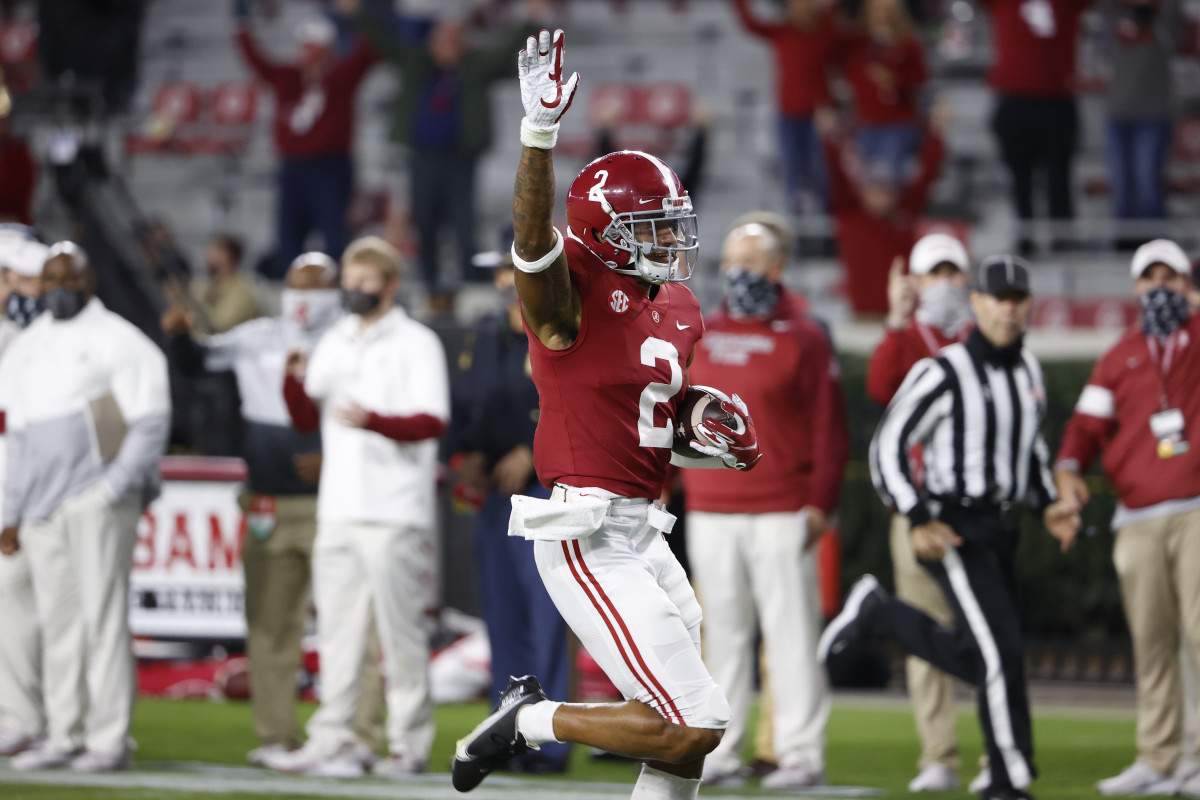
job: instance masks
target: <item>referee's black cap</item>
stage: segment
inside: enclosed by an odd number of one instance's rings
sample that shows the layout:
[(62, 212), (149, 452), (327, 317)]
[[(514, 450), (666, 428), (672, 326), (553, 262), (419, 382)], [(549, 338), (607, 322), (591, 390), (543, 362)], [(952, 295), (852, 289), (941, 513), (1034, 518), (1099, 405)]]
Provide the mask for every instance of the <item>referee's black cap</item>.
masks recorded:
[(975, 289), (980, 292), (997, 296), (1008, 295), (1017, 295), (1028, 296), (1032, 294), (1030, 281), (1031, 267), (1025, 259), (1012, 255), (995, 255), (984, 259), (980, 264), (977, 272)]

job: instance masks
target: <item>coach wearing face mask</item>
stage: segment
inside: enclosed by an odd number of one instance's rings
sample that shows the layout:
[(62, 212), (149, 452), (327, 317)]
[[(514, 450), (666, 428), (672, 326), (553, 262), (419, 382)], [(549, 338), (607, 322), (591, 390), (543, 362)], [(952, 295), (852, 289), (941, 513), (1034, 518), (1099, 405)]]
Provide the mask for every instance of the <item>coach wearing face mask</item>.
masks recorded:
[[(194, 340), (189, 334), (191, 318), (182, 308), (167, 309), (160, 323), (168, 336), (168, 354), (172, 363), (185, 374), (233, 369), (237, 379), (243, 420), (242, 453), (249, 468), (247, 506), (248, 533), (243, 552), (246, 591), (247, 649), (250, 665), (251, 698), (259, 747), (247, 754), (250, 762), (257, 765), (300, 746), (300, 733), (295, 717), (296, 677), (308, 615), (312, 549), (316, 533), (316, 493), (321, 464), (320, 433), (294, 430), (281, 391), (288, 351), (311, 352), (322, 335), (343, 316), (337, 284), (337, 264), (322, 252), (308, 252), (296, 258), (289, 266), (281, 299), (282, 313), (279, 318), (259, 318), (236, 326), (226, 332)], [(382, 702), (377, 639), (371, 638), (362, 663), (363, 694), (355, 721), (355, 732), (364, 751), (373, 751), (382, 738)]]
[(1120, 774), (1096, 785), (1106, 795), (1184, 794), (1200, 797), (1200, 779), (1190, 753), (1181, 753), (1183, 714), (1178, 653), (1181, 627), (1193, 652), (1200, 657), (1200, 391), (1200, 316), (1190, 312), (1186, 296), (1192, 287), (1192, 265), (1176, 243), (1161, 239), (1144, 244), (1134, 254), (1131, 271), (1142, 317), (1097, 363), (1068, 423), (1054, 472), (1060, 494), (1082, 505), (1090, 497), (1082, 476), (1101, 451), (1104, 470), (1121, 501), (1111, 523), (1117, 534), (1113, 556), (1133, 645), (1138, 695), (1137, 760)]
[[(965, 339), (974, 325), (968, 290), (969, 261), (965, 246), (957, 239), (941, 232), (924, 236), (914, 246), (909, 257), (909, 274), (903, 274), (901, 259), (894, 263), (888, 282), (889, 308), (884, 337), (870, 359), (866, 379), (867, 394), (876, 402), (886, 407), (913, 366), (922, 359), (934, 357), (943, 347)], [(907, 682), (922, 750), (918, 762), (919, 774), (908, 784), (910, 792), (957, 790), (959, 763), (955, 706), (955, 679), (919, 658), (909, 657), (906, 661)], [(917, 563), (911, 545), (908, 518), (897, 514), (892, 517), (890, 540), (897, 596), (947, 626), (953, 624), (954, 614), (935, 578)]]
[(741, 781), (741, 757), (751, 703), (756, 620), (760, 626), (773, 695), (773, 745), (780, 768), (763, 779), (765, 788), (796, 789), (824, 784), (824, 732), (830, 709), (830, 692), (814, 655), (821, 617), (813, 546), (826, 529), (839, 499), (842, 476), (848, 457), (848, 428), (837, 360), (825, 329), (802, 312), (802, 300), (781, 286), (789, 234), (770, 215), (744, 216), (725, 239), (722, 268), (726, 298), (722, 309), (705, 320), (706, 331), (689, 369), (689, 382), (733, 393), (735, 389), (773, 435), (763, 442), (763, 459), (753, 476), (714, 470), (683, 470), (690, 561), (705, 619), (705, 662), (730, 701), (731, 719), (720, 745), (705, 760), (702, 782), (709, 785), (735, 785)]
[(135, 675), (128, 616), (128, 591), (137, 520), (158, 487), (157, 461), (164, 450), (171, 421), (166, 359), (152, 341), (94, 297), (96, 282), (83, 251), (71, 242), (61, 242), (51, 247), (41, 276), (46, 309), (13, 344), (0, 365), (0, 386), (4, 386), (8, 426), (7, 462), (0, 552), (8, 555), (25, 548), (30, 562), (37, 613), (44, 637), (44, 674), (54, 677), (44, 687), (48, 734), (45, 743), (13, 758), (14, 770), (72, 767), (76, 771), (108, 771), (129, 767), (129, 727), (134, 698)]
[(0, 236), (0, 297), (3, 301), (4, 316), (0, 319), (0, 352), (45, 309), (41, 297), (41, 274), (47, 251), (47, 246), (14, 233), (2, 232)]
[(399, 778), (425, 771), (434, 731), (427, 667), (429, 652), (423, 617), (432, 599), (437, 443), (449, 420), (449, 388), (443, 347), (434, 332), (413, 320), (393, 302), (400, 283), (401, 257), (390, 244), (374, 236), (354, 241), (343, 255), (341, 285), (346, 317), (334, 324), (318, 343), (311, 357), (289, 355), (285, 394), (294, 424), (301, 430), (321, 428), (324, 453), (317, 507), (318, 530), (313, 553), (313, 583), (322, 676), (322, 705), (308, 724), (309, 741), (299, 750), (267, 763), (278, 771), (349, 775), (361, 774), (366, 767), (356, 755), (351, 720), (360, 689), (356, 671), (374, 611), (384, 656), (389, 757), (373, 766), (374, 773)]
[[(13, 756), (28, 749), (45, 736), (44, 705), (42, 701), (41, 640), (29, 564), (26, 553), (19, 551), (8, 557), (0, 557), (0, 618), (5, 619), (5, 635), (0, 636), (0, 756)], [(0, 296), (6, 313), (0, 320), (0, 356), (43, 309), (40, 298), (41, 273), (47, 250), (45, 245), (16, 234), (0, 233)], [(4, 386), (0, 384), (0, 487), (5, 473), (5, 413)], [(4, 506), (0, 491), (0, 510)]]

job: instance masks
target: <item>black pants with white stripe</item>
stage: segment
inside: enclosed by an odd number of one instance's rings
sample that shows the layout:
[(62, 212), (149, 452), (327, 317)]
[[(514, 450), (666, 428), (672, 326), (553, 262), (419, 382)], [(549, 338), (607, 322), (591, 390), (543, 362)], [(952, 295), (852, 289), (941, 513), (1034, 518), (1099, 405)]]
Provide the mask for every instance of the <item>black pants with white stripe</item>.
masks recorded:
[(1016, 599), (1015, 556), (1017, 540), (1016, 524), (994, 516), (948, 506), (940, 516), (964, 541), (961, 547), (950, 551), (941, 562), (921, 560), (922, 565), (936, 577), (956, 611), (956, 627), (944, 627), (922, 612), (894, 598), (882, 607), (874, 623), (880, 633), (894, 638), (903, 649), (977, 688), (979, 714), (989, 758), (993, 786), (1026, 789), (1036, 774), (1032, 759), (1032, 735), (1024, 667), (1024, 647)]

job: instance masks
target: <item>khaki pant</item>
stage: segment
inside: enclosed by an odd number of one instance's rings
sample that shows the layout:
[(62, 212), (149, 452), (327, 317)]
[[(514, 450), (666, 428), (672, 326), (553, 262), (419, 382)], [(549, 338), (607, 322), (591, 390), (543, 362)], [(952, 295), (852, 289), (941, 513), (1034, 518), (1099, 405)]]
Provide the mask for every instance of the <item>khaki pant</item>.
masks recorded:
[[(957, 772), (959, 766), (955, 705), (955, 679), (920, 658), (908, 657), (906, 661), (907, 686), (913, 706), (917, 730), (922, 743), (922, 753), (917, 765), (922, 768), (934, 763), (940, 763)], [(906, 517), (893, 514), (890, 535), (890, 542), (897, 597), (908, 604), (924, 612), (943, 626), (954, 626), (954, 613), (936, 579), (917, 562), (910, 540), (910, 525)]]
[(1200, 658), (1200, 509), (1130, 524), (1118, 530), (1113, 557), (1120, 583), (1127, 621), (1132, 636), (1138, 693), (1137, 760), (1162, 773), (1172, 773), (1180, 759), (1183, 730), (1183, 702), (1180, 673), (1180, 634), (1182, 629), (1195, 657)]
[[(242, 556), (246, 583), (247, 653), (249, 658), (252, 702), (256, 733), (263, 745), (281, 745), (290, 749), (300, 745), (300, 735), (295, 716), (296, 680), (301, 658), (301, 644), (308, 616), (313, 544), (316, 534), (316, 496), (277, 496), (275, 527), (265, 537), (247, 533)], [(379, 667), (380, 649), (375, 627), (371, 625), (359, 672), (363, 688), (353, 725), (359, 740), (376, 751), (383, 744), (383, 690)]]

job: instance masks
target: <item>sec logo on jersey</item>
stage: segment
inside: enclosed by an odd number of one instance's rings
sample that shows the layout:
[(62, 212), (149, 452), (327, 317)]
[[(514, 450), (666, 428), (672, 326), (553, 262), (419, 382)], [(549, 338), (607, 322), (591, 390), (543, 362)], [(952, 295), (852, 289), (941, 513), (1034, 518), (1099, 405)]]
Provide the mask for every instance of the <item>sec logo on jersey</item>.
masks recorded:
[(610, 307), (617, 313), (624, 313), (629, 308), (629, 300), (627, 295), (621, 290), (614, 290), (610, 296)]

